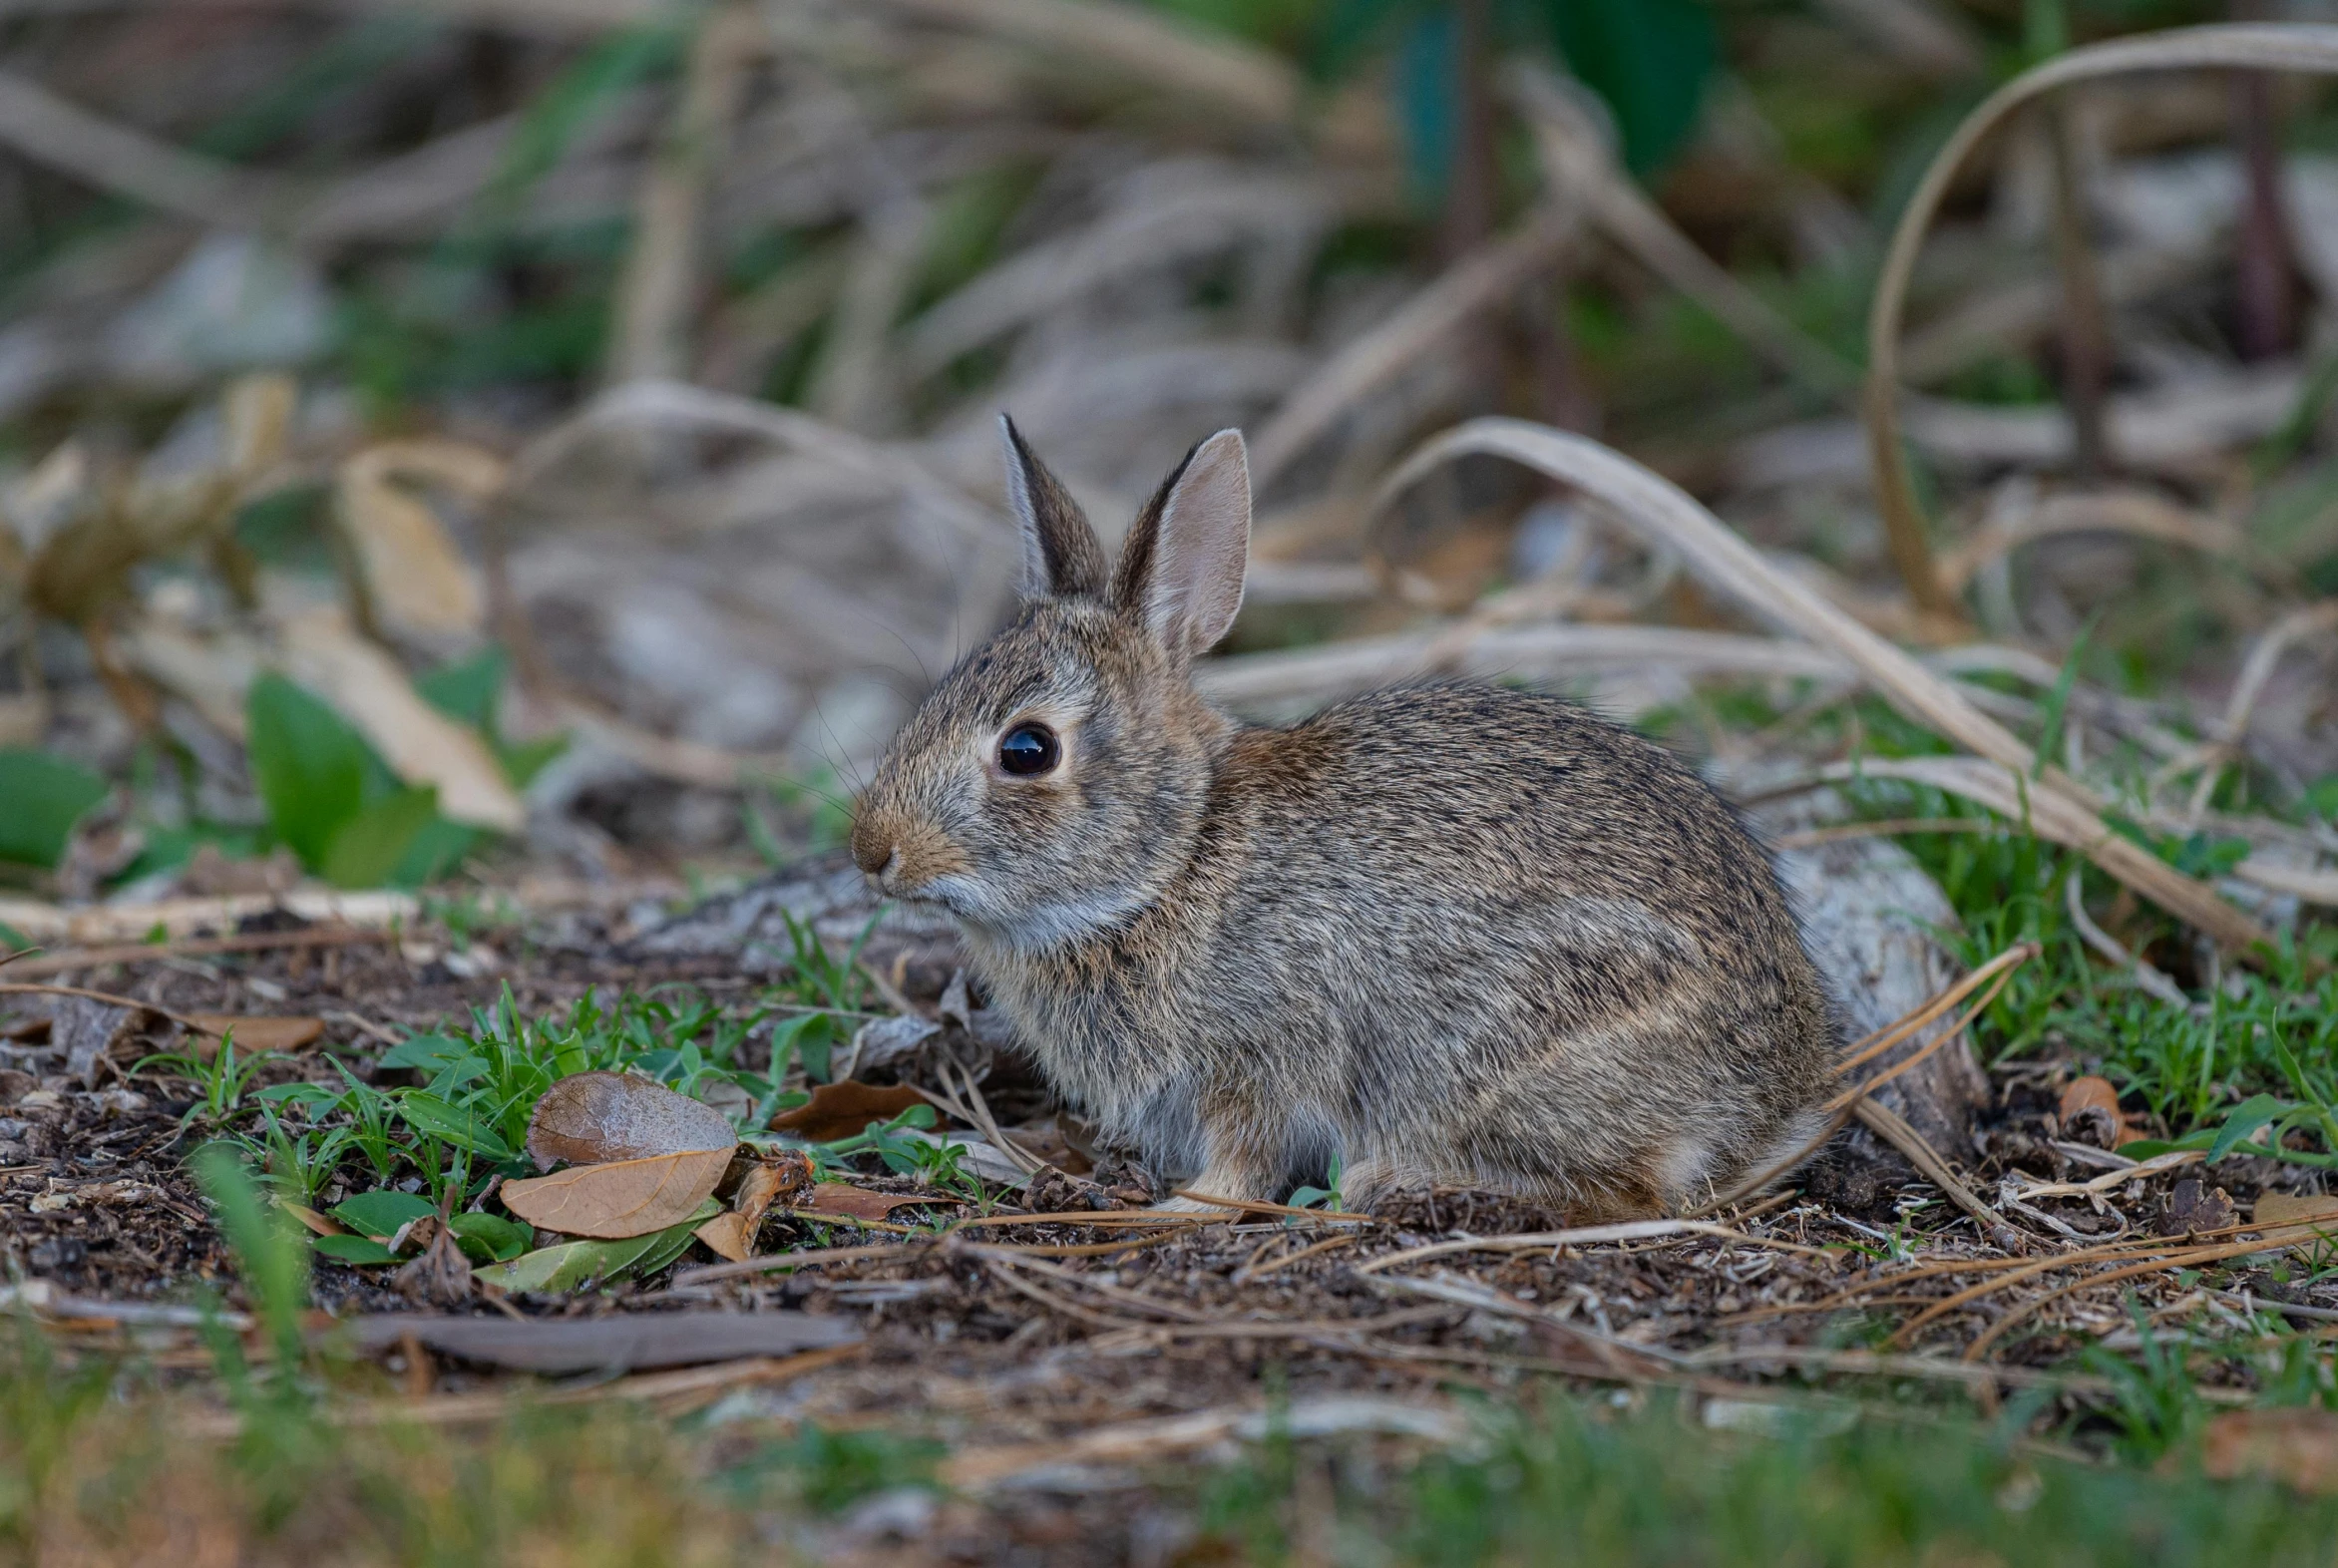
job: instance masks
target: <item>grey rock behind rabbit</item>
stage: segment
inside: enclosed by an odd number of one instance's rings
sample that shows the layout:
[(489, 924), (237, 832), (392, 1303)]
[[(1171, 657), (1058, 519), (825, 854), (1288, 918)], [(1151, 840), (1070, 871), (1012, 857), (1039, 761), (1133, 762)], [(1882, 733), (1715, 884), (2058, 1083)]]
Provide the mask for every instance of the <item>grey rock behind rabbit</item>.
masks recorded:
[(1373, 692), (1285, 729), (1245, 725), (1209, 706), (1191, 683), (1191, 662), (1224, 634), (1239, 606), (1251, 508), (1243, 441), (1229, 430), (1196, 447), (1134, 523), (1114, 568), (1078, 509), (1007, 425), (1009, 493), (1024, 530), (1026, 606), (1018, 619), (953, 669), (891, 745), (856, 813), (854, 857), (887, 896), (936, 902), (959, 918), (976, 968), (1058, 1091), (1163, 1174), (1210, 1195), (1273, 1200), (1342, 1160), (1346, 1198), (1360, 1204), (1402, 1187), (1449, 1182), (1515, 1191), (1588, 1220), (1675, 1211), (1776, 1163), (1814, 1133), (1834, 1040), (1823, 991), (1766, 858), (1713, 791), (1661, 748), (1557, 699), (1481, 685), (1435, 684)]

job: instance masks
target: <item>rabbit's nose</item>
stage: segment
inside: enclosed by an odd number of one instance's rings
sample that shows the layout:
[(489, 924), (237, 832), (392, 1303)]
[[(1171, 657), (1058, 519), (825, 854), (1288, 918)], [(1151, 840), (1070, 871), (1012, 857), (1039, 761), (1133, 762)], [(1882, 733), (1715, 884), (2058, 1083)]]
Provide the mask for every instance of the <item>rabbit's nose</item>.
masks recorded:
[(889, 841), (868, 839), (856, 836), (852, 846), (856, 864), (869, 877), (883, 883), (898, 869), (901, 859), (900, 846)]

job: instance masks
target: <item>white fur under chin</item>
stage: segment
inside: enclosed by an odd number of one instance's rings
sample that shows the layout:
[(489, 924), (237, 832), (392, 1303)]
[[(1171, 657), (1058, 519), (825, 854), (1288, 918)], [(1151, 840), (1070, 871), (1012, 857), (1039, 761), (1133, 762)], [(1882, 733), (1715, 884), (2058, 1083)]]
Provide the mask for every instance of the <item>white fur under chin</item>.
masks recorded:
[(1125, 922), (1147, 906), (1143, 895), (1124, 890), (1080, 894), (1015, 909), (998, 909), (984, 890), (971, 879), (953, 876), (937, 880), (925, 894), (948, 907), (986, 939), (1019, 952), (1039, 952), (1100, 933)]

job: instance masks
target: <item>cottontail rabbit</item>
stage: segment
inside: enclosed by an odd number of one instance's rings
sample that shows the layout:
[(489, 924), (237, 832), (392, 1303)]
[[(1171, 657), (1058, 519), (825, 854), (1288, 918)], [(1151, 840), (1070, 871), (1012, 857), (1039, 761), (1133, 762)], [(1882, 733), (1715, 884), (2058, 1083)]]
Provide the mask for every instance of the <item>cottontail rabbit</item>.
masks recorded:
[(1814, 1131), (1833, 1040), (1820, 982), (1765, 856), (1708, 787), (1659, 747), (1558, 699), (1477, 684), (1431, 684), (1372, 692), (1285, 729), (1248, 726), (1211, 707), (1192, 684), (1192, 661), (1226, 633), (1242, 598), (1251, 507), (1244, 440), (1230, 429), (1198, 445), (1142, 510), (1114, 567), (1075, 503), (1004, 422), (1011, 501), (1024, 533), (1026, 605), (1018, 619), (952, 669), (891, 744), (858, 808), (852, 852), (886, 896), (941, 904), (961, 921), (975, 966), (1056, 1089), (1163, 1174), (1209, 1196), (1275, 1201), (1340, 1158), (1349, 1203), (1427, 1183), (1459, 1183), (1522, 1193), (1583, 1219), (1643, 1216), (1690, 1205), (1787, 1156)]

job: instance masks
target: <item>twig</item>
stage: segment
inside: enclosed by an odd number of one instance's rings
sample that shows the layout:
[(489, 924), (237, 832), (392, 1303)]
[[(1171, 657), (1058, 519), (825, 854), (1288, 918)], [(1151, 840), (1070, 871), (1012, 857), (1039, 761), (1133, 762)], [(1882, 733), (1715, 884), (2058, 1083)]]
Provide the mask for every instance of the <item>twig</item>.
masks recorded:
[(1862, 1099), (1855, 1108), (1857, 1118), (1905, 1155), (1923, 1175), (1980, 1225), (1982, 1233), (2010, 1252), (2019, 1234), (1962, 1182), (1919, 1132), (1890, 1108), (1872, 1099)]
[(2066, 909), (2082, 939), (2093, 951), (2132, 975), (2139, 987), (2171, 1006), (2185, 1010), (2191, 1007), (2190, 999), (2171, 979), (2138, 955), (2132, 953), (2091, 919), (2084, 906), (2081, 873), (2074, 867), (2067, 876), (2065, 886)]
[(67, 101), (30, 78), (0, 70), (0, 142), (27, 157), (95, 187), (131, 197), (202, 225), (258, 227), (273, 213), (291, 206), (296, 192), (273, 177), (256, 175), (170, 146)]
[(252, 953), (292, 949), (380, 944), (394, 940), (391, 932), (379, 929), (330, 928), (326, 929), (247, 934), (229, 937), (184, 939), (160, 944), (130, 944), (60, 952), (43, 952), (8, 962), (9, 975), (16, 977), (47, 975), (120, 964), (126, 965), (185, 957)]
[(2162, 1257), (2115, 1269), (2066, 1284), (2015, 1305), (1982, 1332), (1963, 1354), (1966, 1361), (1981, 1361), (1991, 1346), (2019, 1323), (2050, 1303), (2085, 1289), (2171, 1269), (2189, 1268), (2255, 1253), (2281, 1250), (2285, 1244), (2259, 1239), (2201, 1248), (2187, 1248)]
[[(811, 1351), (784, 1358), (751, 1358), (694, 1368), (615, 1378), (586, 1387), (542, 1390), (531, 1383), (417, 1399), (376, 1400), (324, 1411), (324, 1420), (335, 1426), (456, 1425), (502, 1418), (526, 1406), (558, 1406), (625, 1399), (666, 1403), (678, 1399), (692, 1400), (742, 1385), (784, 1380), (859, 1358), (866, 1348), (857, 1344)], [(181, 1429), (190, 1435), (216, 1440), (233, 1439), (243, 1432), (243, 1416), (234, 1412), (219, 1412), (190, 1419)]]
[(81, 987), (9, 981), (0, 983), (0, 993), (47, 994), (81, 997), (131, 1009), (158, 1014), (195, 1033), (220, 1038), (225, 1031), (218, 1025), (203, 1023), (189, 1015), (180, 1013), (159, 1004), (109, 992)]
[(1869, 1061), (1934, 1020), (1995, 978), (2038, 956), (2043, 950), (2035, 943), (2024, 942), (2009, 948), (1964, 977), (1901, 1019), (1852, 1043), (1832, 1070), (1838, 1075)]
[(2053, 174), (2053, 247), (2062, 287), (2063, 394), (2072, 425), (2076, 471), (2084, 478), (2097, 478), (2112, 464), (2105, 419), (2105, 399), (2110, 376), (2112, 351), (2099, 265), (2086, 224), (2086, 196), (2078, 164), (2075, 126), (2066, 100), (2057, 99), (2040, 106)]
[(1554, 1251), (1569, 1246), (1583, 1246), (1699, 1235), (1718, 1238), (1732, 1244), (1764, 1247), (1833, 1261), (1833, 1256), (1820, 1249), (1750, 1235), (1721, 1225), (1690, 1219), (1656, 1219), (1623, 1222), (1540, 1233), (1457, 1239), (1415, 1247), (1379, 1257), (1357, 1267), (1360, 1274), (1376, 1274), (1397, 1265), (1468, 1252)]
[(2008, 833), (2014, 831), (2007, 823), (1991, 818), (1904, 818), (1834, 824), (1780, 835), (1769, 841), (1771, 848), (1782, 851), (1811, 848), (1828, 843), (1874, 837), (1890, 837), (1920, 833)]
[(1348, 1232), (1320, 1241), (1248, 1270), (1247, 1279), (1254, 1280), (1282, 1271), (1310, 1258), (1344, 1247), (1353, 1245), (1363, 1238), (1360, 1232)]

